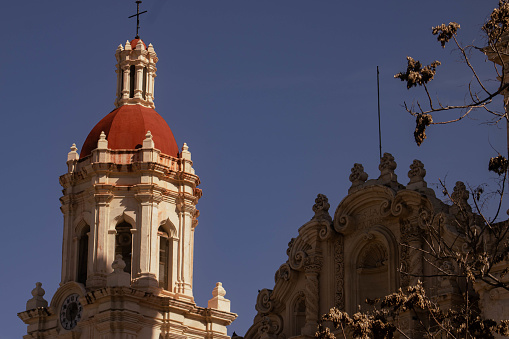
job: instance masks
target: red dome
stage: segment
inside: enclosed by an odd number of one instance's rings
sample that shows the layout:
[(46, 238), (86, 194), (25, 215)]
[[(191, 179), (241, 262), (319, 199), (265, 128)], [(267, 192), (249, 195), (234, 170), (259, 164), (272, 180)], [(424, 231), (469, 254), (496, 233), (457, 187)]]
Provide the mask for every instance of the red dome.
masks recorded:
[[(137, 43), (141, 40), (139, 39), (135, 39), (130, 42), (132, 50), (135, 50), (136, 48)], [(146, 44), (142, 41), (142, 42), (144, 46), (146, 50), (147, 48)]]
[(95, 125), (84, 142), (79, 158), (83, 158), (91, 154), (92, 150), (96, 149), (100, 134), (104, 131), (108, 144), (108, 148), (116, 150), (121, 149), (133, 149), (140, 148), (147, 132), (150, 131), (153, 137), (155, 148), (159, 149), (163, 153), (174, 157), (178, 156), (179, 149), (172, 132), (165, 120), (153, 109), (138, 105), (124, 105), (111, 112)]

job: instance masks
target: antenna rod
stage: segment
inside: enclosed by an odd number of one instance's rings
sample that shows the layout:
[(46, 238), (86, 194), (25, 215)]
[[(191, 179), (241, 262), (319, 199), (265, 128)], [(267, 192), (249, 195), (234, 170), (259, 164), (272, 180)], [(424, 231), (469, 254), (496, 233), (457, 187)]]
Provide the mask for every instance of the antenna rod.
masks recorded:
[(379, 137), (379, 152), (380, 160), (382, 157), (382, 153), (381, 134), (380, 107), (380, 102), (379, 83), (379, 68), (377, 65), (377, 87), (378, 105), (378, 119)]

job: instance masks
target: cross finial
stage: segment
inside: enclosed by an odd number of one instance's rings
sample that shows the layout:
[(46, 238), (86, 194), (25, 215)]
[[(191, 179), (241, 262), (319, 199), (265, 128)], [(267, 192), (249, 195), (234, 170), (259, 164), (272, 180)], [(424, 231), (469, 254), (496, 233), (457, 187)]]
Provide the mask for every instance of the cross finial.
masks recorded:
[(139, 30), (139, 16), (142, 14), (146, 13), (148, 11), (139, 12), (139, 4), (143, 2), (140, 0), (136, 0), (138, 1), (135, 1), (137, 5), (137, 13), (128, 17), (129, 18), (135, 17), (136, 15), (137, 19), (136, 35), (135, 38), (138, 39), (139, 39), (139, 34), (138, 36)]

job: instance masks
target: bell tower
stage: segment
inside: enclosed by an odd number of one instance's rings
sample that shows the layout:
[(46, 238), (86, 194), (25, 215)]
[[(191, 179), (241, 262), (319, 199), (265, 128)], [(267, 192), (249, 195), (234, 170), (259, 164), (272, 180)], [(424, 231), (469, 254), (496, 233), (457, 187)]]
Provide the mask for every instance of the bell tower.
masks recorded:
[(27, 302), (27, 309), (17, 315), (28, 325), (28, 338), (168, 338), (177, 336), (197, 338), (228, 338), (225, 327), (236, 318), (236, 314), (230, 312), (230, 302), (224, 297), (225, 291), (220, 282), (216, 285), (207, 308), (197, 306), (193, 297), (193, 268), (194, 234), (198, 221), (199, 212), (196, 206), (202, 194), (187, 143), (179, 149), (169, 125), (154, 109), (154, 80), (156, 76), (157, 53), (151, 43), (147, 46), (139, 36), (118, 47), (115, 54), (117, 62), (117, 91), (114, 109), (95, 125), (86, 139), (80, 153), (74, 143), (67, 157), (67, 172), (59, 178), (64, 192), (60, 200), (64, 223), (63, 236), (61, 283), (49, 305), (44, 299), (44, 291), (39, 282), (32, 293), (34, 297)]

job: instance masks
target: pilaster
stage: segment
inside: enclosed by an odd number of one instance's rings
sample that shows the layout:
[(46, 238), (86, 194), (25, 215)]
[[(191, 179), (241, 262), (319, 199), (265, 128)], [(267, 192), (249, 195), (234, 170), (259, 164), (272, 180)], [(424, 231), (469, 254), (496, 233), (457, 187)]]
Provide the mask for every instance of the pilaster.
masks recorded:
[(92, 258), (91, 265), (89, 265), (93, 271), (87, 280), (87, 288), (95, 289), (106, 286), (107, 263), (108, 257), (107, 239), (108, 233), (107, 234), (108, 228), (107, 222), (109, 217), (109, 205), (114, 195), (111, 193), (112, 185), (95, 185), (92, 197), (94, 204), (95, 202), (94, 224), (91, 228), (91, 234), (92, 246), (88, 245), (92, 253), (91, 260)]
[(163, 199), (159, 192), (153, 190), (153, 186), (141, 184), (137, 186), (138, 192), (135, 196), (140, 204), (140, 215), (138, 216), (139, 234), (138, 239), (139, 255), (134, 256), (136, 270), (134, 286), (137, 288), (149, 289), (150, 290), (159, 288), (156, 273), (158, 269), (158, 259), (159, 253), (155, 252), (158, 247), (157, 240), (158, 218), (158, 208), (159, 204)]

